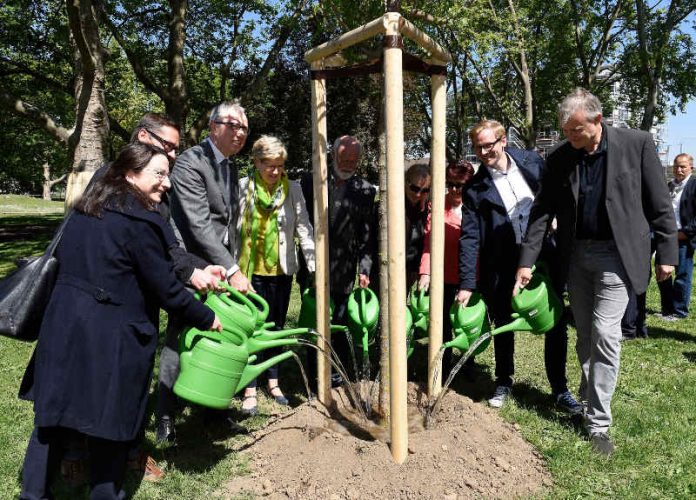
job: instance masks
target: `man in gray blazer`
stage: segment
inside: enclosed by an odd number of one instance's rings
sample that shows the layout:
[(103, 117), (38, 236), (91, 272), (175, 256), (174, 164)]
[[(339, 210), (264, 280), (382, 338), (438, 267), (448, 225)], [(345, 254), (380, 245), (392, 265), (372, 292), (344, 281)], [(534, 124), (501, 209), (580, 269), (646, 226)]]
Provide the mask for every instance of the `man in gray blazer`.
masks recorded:
[(656, 246), (655, 272), (658, 283), (670, 276), (677, 261), (676, 225), (661, 165), (651, 135), (647, 132), (609, 127), (602, 123), (601, 102), (585, 89), (577, 89), (562, 101), (559, 107), (559, 122), (567, 139), (549, 154), (541, 189), (532, 207), (526, 236), (522, 246), (514, 293), (529, 283), (532, 266), (538, 257), (544, 237), (553, 219), (557, 217), (557, 242), (568, 273), (568, 290), (577, 330), (576, 350), (581, 367), (580, 398), (586, 402), (586, 426), (593, 449), (600, 454), (609, 456), (615, 448), (607, 433), (612, 420), (610, 405), (618, 375), (622, 334), (621, 322), (631, 289), (637, 294), (644, 293), (648, 284), (651, 252), (650, 231), (652, 227)]
[[(237, 170), (229, 165), (229, 159), (243, 148), (248, 134), (248, 121), (243, 108), (234, 102), (223, 102), (211, 110), (209, 125), (209, 136), (203, 142), (187, 150), (177, 157), (171, 176), (172, 189), (170, 199), (171, 213), (187, 250), (210, 264), (222, 265), (226, 270), (226, 277), (231, 286), (244, 293), (250, 290), (251, 284), (245, 275), (240, 271), (235, 258), (239, 187)], [(161, 353), (158, 388), (158, 403), (156, 408), (157, 430), (156, 435), (158, 442), (175, 442), (174, 417), (176, 398), (172, 390), (179, 372), (178, 337), (184, 326), (175, 316), (170, 316), (167, 328), (167, 338)]]

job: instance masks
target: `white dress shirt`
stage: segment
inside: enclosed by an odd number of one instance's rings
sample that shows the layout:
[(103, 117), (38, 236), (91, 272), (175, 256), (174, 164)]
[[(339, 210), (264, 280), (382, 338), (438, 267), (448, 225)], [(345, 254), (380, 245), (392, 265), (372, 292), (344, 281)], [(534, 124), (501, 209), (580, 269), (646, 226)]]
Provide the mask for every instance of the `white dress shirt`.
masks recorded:
[(516, 243), (520, 245), (526, 232), (529, 218), (530, 210), (534, 200), (534, 195), (522, 174), (519, 168), (511, 157), (507, 154), (508, 162), (508, 171), (504, 173), (494, 168), (487, 167), (496, 188), (503, 201), (506, 210), (513, 227), (515, 234)]

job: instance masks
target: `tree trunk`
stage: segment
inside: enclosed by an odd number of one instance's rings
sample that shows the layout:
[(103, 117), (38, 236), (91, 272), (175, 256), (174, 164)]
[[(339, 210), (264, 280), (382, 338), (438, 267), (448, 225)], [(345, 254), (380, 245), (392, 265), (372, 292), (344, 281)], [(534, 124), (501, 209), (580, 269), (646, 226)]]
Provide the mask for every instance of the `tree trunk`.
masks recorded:
[(379, 398), (379, 412), (382, 417), (382, 424), (388, 424), (390, 416), (390, 372), (389, 323), (388, 308), (389, 310), (388, 255), (387, 212), (387, 184), (386, 151), (385, 108), (385, 102), (384, 79), (383, 80), (380, 111), (378, 128), (379, 132), (379, 160), (378, 164), (379, 172), (379, 232), (378, 236), (379, 252), (378, 261), (379, 265), (380, 301), (380, 375)]
[(189, 110), (189, 102), (186, 83), (186, 76), (184, 62), (184, 48), (186, 37), (186, 18), (188, 6), (187, 0), (170, 0), (169, 40), (168, 47), (168, 90), (166, 94), (167, 98), (165, 104), (167, 114), (184, 130)]
[(75, 128), (70, 141), (70, 151), (72, 158), (72, 169), (69, 175), (66, 193), (66, 208), (72, 207), (79, 199), (93, 174), (103, 163), (106, 155), (109, 132), (109, 123), (105, 97), (105, 85), (104, 54), (99, 37), (99, 29), (92, 2), (88, 0), (66, 0), (71, 36), (76, 46), (75, 57), (75, 79), (76, 117)]
[(43, 169), (43, 186), (42, 199), (49, 201), (51, 200), (51, 192), (50, 171), (50, 166), (48, 162), (45, 162), (42, 167)]

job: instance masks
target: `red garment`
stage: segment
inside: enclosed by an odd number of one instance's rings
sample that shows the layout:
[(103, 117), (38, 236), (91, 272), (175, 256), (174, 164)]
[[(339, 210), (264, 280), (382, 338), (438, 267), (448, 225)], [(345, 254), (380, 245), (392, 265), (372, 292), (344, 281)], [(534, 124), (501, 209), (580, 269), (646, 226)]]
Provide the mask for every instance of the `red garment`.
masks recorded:
[[(448, 284), (459, 285), (459, 242), (461, 230), (461, 210), (457, 210), (446, 201), (444, 215), (445, 220), (444, 277), (444, 282)], [(431, 222), (432, 213), (429, 213), (427, 221), (425, 231), (424, 245), (419, 272), (421, 274), (430, 274), (430, 244)]]

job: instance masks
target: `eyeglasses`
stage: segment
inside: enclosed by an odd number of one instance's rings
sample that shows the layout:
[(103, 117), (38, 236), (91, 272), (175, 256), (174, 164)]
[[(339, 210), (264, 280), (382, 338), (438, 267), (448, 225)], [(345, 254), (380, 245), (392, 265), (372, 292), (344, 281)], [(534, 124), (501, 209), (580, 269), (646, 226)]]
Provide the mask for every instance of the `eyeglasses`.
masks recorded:
[(409, 190), (415, 194), (419, 195), (422, 193), (427, 194), (430, 192), (430, 188), (428, 187), (419, 188), (419, 187), (412, 184), (409, 184)]
[(244, 133), (244, 134), (248, 134), (249, 128), (241, 124), (236, 122), (218, 121), (217, 121), (212, 122), (217, 124), (230, 127), (233, 132), (238, 132), (240, 131)]
[(459, 190), (463, 189), (465, 187), (465, 183), (459, 183), (447, 181), (446, 184), (447, 187), (452, 189)]
[(154, 176), (158, 181), (158, 182), (162, 182), (166, 179), (170, 178), (169, 172), (160, 169), (156, 170), (150, 170), (144, 169), (143, 172), (145, 172)]
[(504, 136), (501, 136), (493, 142), (487, 144), (483, 144), (475, 145), (474, 148), (479, 151), (483, 153), (487, 153), (488, 152), (499, 142), (500, 142), (503, 137)]
[(164, 139), (149, 129), (145, 128), (144, 130), (151, 136), (161, 144), (163, 150), (167, 153), (178, 150), (178, 144), (173, 143)]

